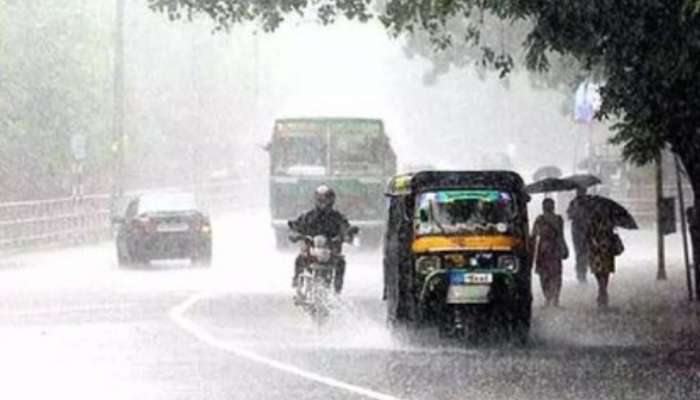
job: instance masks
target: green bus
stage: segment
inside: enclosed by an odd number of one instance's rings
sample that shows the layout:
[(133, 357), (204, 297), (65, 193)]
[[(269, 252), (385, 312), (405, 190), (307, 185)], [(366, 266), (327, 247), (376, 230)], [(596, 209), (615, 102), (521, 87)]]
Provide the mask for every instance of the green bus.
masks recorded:
[(287, 220), (293, 219), (312, 207), (312, 194), (317, 185), (326, 184), (336, 191), (336, 208), (347, 216), (351, 223), (361, 228), (361, 240), (371, 246), (379, 247), (385, 215), (385, 203), (383, 191), (388, 179), (396, 173), (396, 157), (384, 128), (383, 122), (378, 119), (350, 118), (292, 118), (276, 120), (268, 149), (270, 156), (270, 204), (272, 223), (278, 247), (285, 247), (288, 242)]

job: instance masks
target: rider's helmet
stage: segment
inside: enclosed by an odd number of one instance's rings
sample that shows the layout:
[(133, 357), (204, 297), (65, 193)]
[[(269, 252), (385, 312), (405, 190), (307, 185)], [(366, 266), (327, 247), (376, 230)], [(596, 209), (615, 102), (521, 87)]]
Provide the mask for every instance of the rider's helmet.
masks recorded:
[(332, 188), (326, 185), (320, 185), (314, 192), (314, 204), (316, 208), (321, 209), (330, 209), (333, 207), (335, 199), (335, 193)]

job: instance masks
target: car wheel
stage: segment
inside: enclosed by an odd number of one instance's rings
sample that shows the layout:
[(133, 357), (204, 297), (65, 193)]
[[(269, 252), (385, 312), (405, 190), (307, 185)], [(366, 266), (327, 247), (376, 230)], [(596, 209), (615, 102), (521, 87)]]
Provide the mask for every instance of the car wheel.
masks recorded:
[(510, 332), (510, 338), (516, 345), (524, 347), (529, 345), (530, 341), (530, 321), (522, 320), (516, 320), (511, 323)]
[(119, 245), (118, 247), (117, 245), (117, 256), (118, 266), (121, 267), (126, 267), (130, 266), (130, 259), (128, 254), (125, 254), (124, 250), (120, 249)]
[(147, 255), (143, 254), (143, 252), (135, 249), (131, 249), (128, 253), (129, 264), (133, 267), (139, 267), (147, 265), (150, 261)]
[(212, 252), (211, 243), (203, 246), (198, 250), (196, 251), (195, 255), (192, 256), (191, 261), (194, 265), (195, 264), (199, 265), (203, 267), (210, 267), (212, 259)]
[(511, 341), (520, 346), (525, 346), (529, 345), (530, 341), (531, 313), (531, 309), (529, 305), (521, 307), (517, 314), (513, 315), (510, 321), (509, 332)]

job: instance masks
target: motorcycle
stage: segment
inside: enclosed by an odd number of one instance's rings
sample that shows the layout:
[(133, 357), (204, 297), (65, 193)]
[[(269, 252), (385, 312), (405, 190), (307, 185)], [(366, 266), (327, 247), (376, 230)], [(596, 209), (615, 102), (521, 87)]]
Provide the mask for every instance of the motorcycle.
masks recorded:
[(330, 314), (332, 285), (336, 278), (337, 265), (345, 259), (341, 252), (343, 241), (350, 241), (360, 230), (356, 227), (349, 228), (345, 234), (330, 238), (323, 235), (310, 236), (294, 232), (294, 226), (290, 222), (289, 226), (293, 233), (289, 239), (293, 242), (301, 242), (301, 254), (308, 262), (306, 267), (298, 277), (297, 291), (294, 300), (295, 305), (300, 307), (309, 314), (312, 320), (320, 327), (326, 322)]

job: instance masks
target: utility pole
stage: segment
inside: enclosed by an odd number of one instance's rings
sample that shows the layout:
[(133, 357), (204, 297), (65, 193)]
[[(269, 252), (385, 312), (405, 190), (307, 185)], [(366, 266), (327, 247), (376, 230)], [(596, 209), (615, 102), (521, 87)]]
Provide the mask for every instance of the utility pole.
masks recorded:
[(662, 204), (663, 202), (663, 170), (662, 165), (663, 157), (662, 153), (659, 153), (656, 163), (656, 199), (657, 229), (657, 259), (658, 263), (657, 276), (657, 280), (666, 280), (667, 278), (665, 266), (665, 254), (664, 241)]
[(115, 51), (114, 55), (113, 108), (113, 127), (112, 148), (114, 160), (114, 172), (111, 204), (113, 212), (117, 200), (123, 196), (124, 188), (124, 158), (125, 154), (124, 119), (125, 104), (124, 95), (124, 22), (125, 0), (116, 0), (116, 11), (114, 41)]
[(688, 300), (693, 301), (693, 294), (691, 274), (691, 269), (688, 251), (689, 252), (687, 236), (687, 227), (685, 211), (685, 203), (682, 185), (682, 178), (680, 162), (677, 155), (674, 155), (674, 160), (676, 172), (676, 176), (677, 190), (679, 199), (681, 224), (683, 245), (683, 251), (686, 270), (686, 280), (688, 292)]
[(261, 69), (260, 56), (260, 35), (257, 29), (253, 32), (254, 48), (254, 80), (254, 105), (255, 109), (254, 112), (253, 135), (258, 135), (260, 126), (259, 122), (260, 114), (260, 88), (261, 74), (260, 67)]

